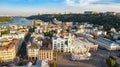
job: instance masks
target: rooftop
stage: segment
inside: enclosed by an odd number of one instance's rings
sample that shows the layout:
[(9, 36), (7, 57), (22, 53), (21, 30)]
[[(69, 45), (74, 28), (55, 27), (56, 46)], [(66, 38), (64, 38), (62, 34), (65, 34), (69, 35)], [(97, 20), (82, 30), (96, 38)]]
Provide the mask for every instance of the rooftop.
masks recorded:
[(115, 43), (113, 41), (103, 38), (98, 38), (95, 40), (103, 43), (109, 46), (111, 46), (112, 43)]
[(14, 40), (10, 41), (10, 44), (9, 42), (7, 46), (1, 46), (0, 48), (1, 52), (3, 50), (7, 50), (11, 49), (17, 44), (19, 40), (17, 39), (12, 39)]

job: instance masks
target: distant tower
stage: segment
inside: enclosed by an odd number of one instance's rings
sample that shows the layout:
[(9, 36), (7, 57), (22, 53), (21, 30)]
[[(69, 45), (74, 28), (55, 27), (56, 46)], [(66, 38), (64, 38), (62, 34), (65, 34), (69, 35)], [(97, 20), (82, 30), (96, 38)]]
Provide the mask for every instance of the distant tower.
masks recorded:
[(38, 13), (38, 16), (42, 14)]

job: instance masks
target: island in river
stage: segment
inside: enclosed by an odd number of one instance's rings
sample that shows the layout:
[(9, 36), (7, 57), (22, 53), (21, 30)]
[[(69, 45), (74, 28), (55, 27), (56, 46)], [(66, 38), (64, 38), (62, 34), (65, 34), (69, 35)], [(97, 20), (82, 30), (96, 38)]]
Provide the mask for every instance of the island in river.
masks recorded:
[(12, 18), (10, 17), (0, 17), (0, 25), (1, 23), (12, 22)]

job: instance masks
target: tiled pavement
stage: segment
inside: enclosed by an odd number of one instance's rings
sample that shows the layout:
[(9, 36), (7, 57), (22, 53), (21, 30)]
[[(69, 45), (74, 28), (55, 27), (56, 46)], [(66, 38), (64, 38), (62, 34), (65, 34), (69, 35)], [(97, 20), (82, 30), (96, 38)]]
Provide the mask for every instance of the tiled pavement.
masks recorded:
[(99, 49), (98, 51), (92, 52), (92, 55), (90, 60), (78, 61), (72, 61), (70, 60), (70, 56), (67, 54), (60, 54), (57, 59), (58, 65), (60, 67), (107, 67), (106, 61), (105, 63), (107, 57), (111, 54), (115, 55), (115, 52), (110, 52), (105, 50), (101, 50)]

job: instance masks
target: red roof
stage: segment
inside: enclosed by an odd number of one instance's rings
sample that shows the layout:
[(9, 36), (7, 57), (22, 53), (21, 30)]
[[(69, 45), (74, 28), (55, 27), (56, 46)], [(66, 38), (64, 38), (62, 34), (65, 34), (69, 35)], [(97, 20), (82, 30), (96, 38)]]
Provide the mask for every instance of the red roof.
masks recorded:
[(19, 40), (17, 39), (13, 39), (11, 43), (9, 44), (7, 45), (9, 46), (4, 47), (0, 47), (0, 50), (6, 50), (11, 49), (17, 44)]

